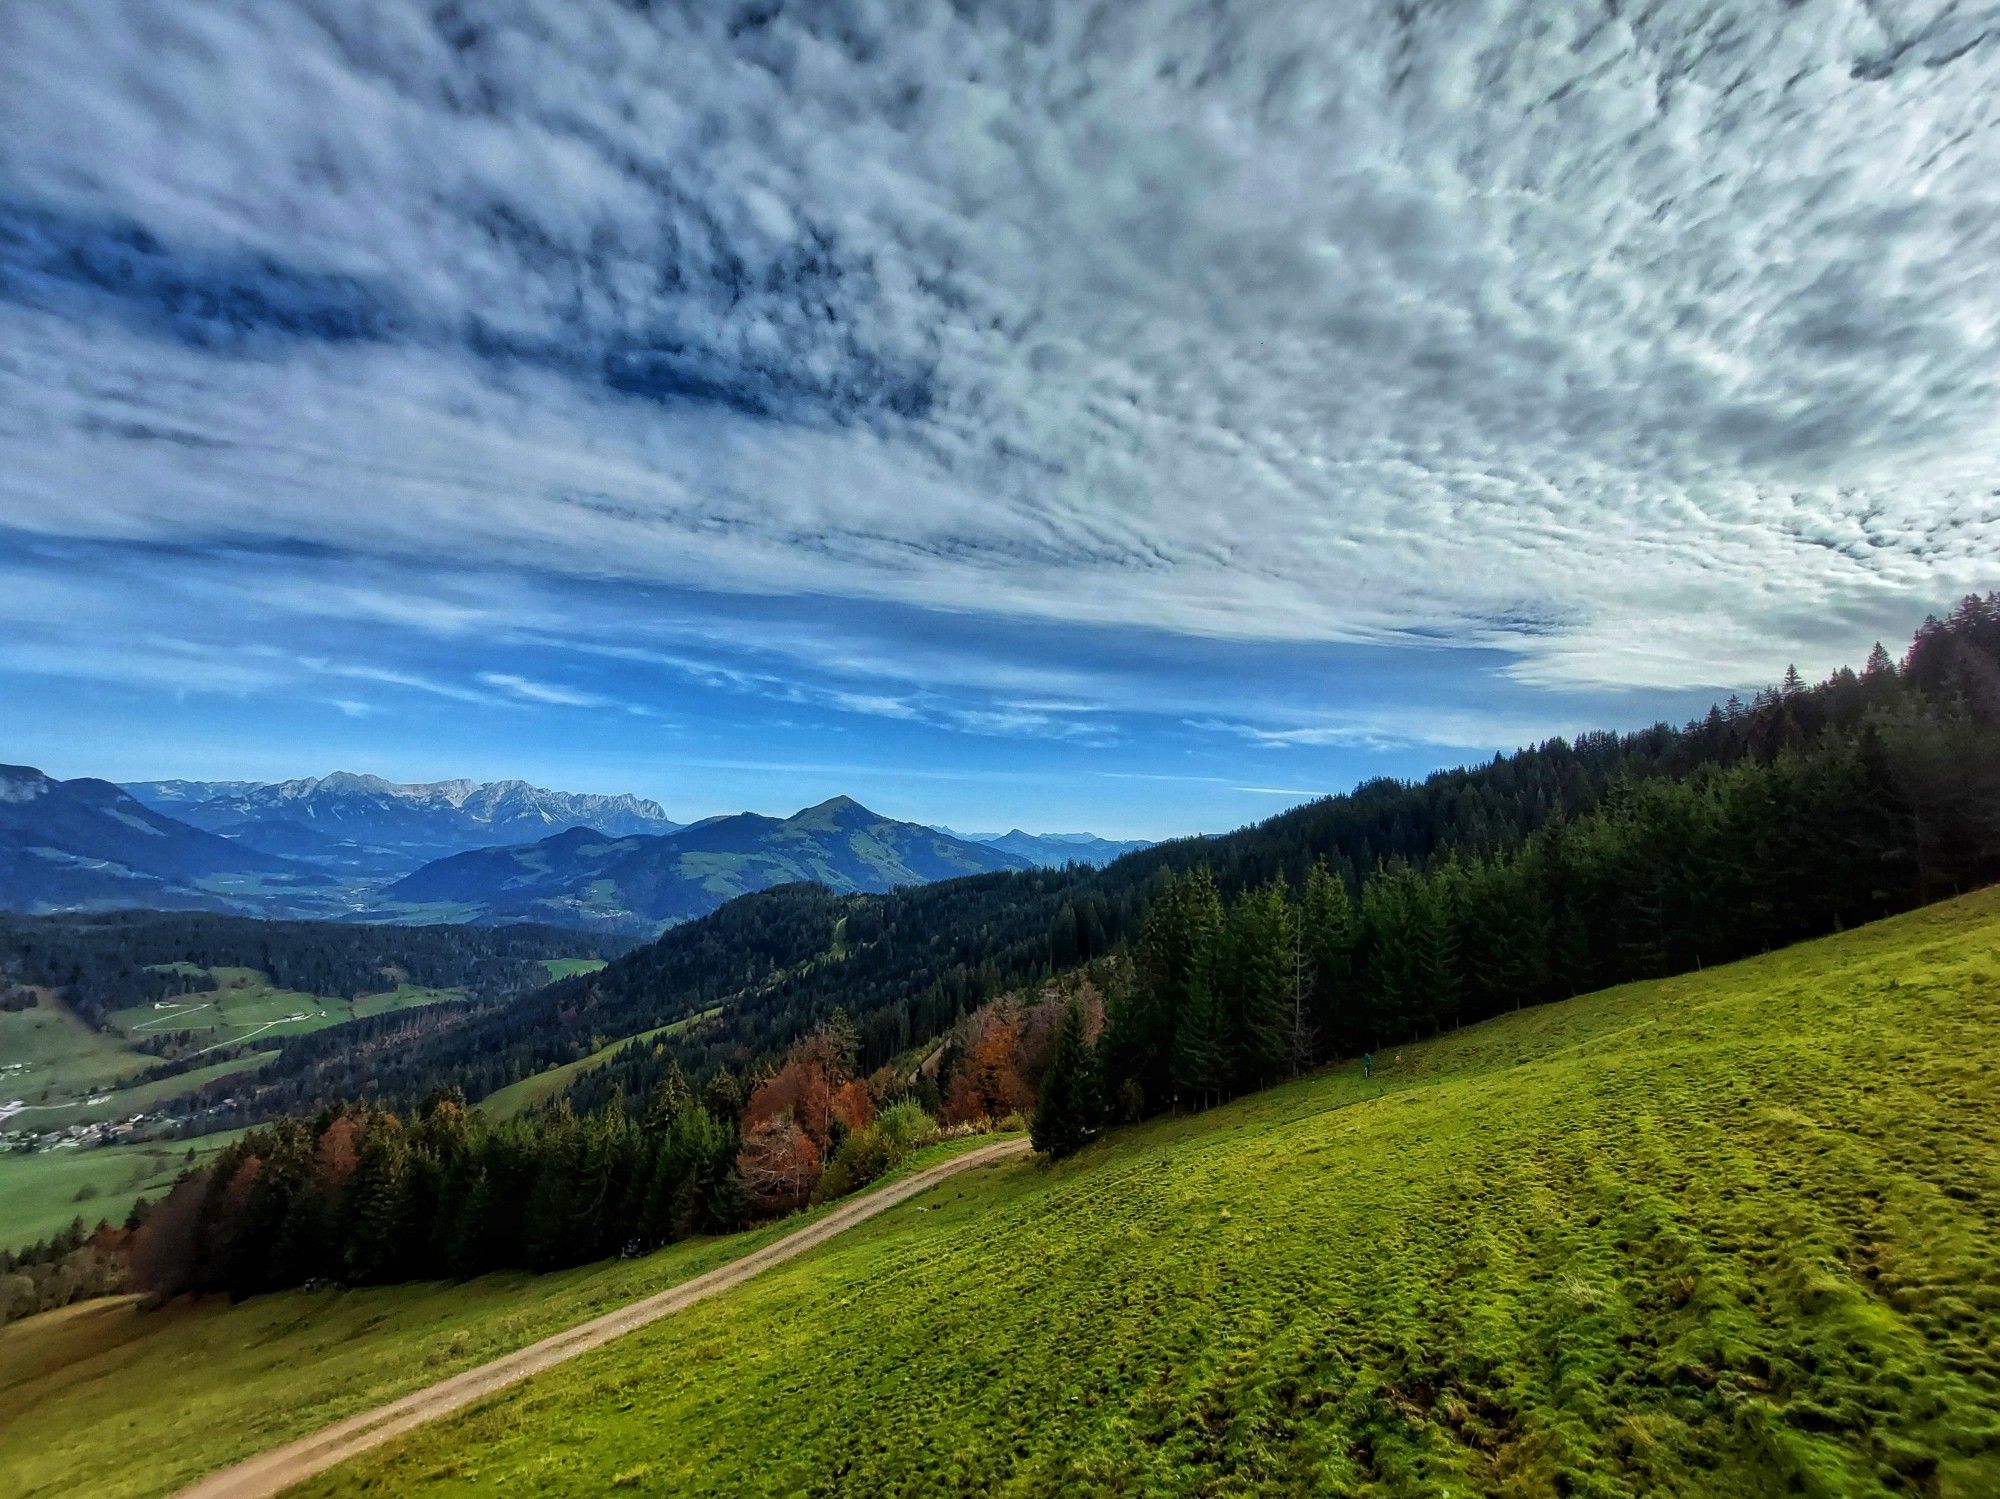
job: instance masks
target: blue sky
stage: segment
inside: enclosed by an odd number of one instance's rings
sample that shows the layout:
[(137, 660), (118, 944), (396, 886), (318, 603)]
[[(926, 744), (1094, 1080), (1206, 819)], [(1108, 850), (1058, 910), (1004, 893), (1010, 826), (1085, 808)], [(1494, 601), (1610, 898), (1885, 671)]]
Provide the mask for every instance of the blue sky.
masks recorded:
[(471, 21), (410, 4), (79, 2), (0, 11), (0, 756), (66, 775), (281, 777), (347, 767), (409, 780), (468, 775), (655, 796), (675, 815), (793, 808), (839, 792), (923, 821), (1144, 835), (1230, 827), (1374, 774), (1412, 775), (1555, 733), (1689, 717), (1717, 695), (1852, 660), (1996, 575), (2000, 441), (2000, 31), (1981, 7), (1731, 6), (1619, 19), (1582, 4), (1399, 8), (1197, 4), (733, 7), (497, 0)]

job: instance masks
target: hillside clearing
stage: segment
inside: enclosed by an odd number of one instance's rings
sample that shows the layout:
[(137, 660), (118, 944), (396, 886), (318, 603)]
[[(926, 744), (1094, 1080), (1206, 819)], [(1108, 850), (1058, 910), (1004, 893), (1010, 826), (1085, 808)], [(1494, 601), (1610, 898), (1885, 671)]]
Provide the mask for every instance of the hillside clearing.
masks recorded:
[(541, 1071), (496, 1090), (479, 1101), (478, 1107), (493, 1119), (513, 1118), (553, 1099), (584, 1074), (607, 1063), (627, 1047), (681, 1032), (718, 1013), (721, 1007), (714, 1007), (694, 1015), (608, 1043), (586, 1056)]
[(1348, 1068), (1196, 1116), (1132, 1130), (1059, 1169), (1014, 1171), (952, 1185), (929, 1212), (876, 1221), (811, 1256), (313, 1481), (303, 1494), (642, 1491), (686, 1493), (1187, 1493), (1845, 1495), (1920, 1493), (1967, 1499), (2000, 1491), (2000, 1035), (2000, 894), (1993, 891), (1726, 968), (1530, 1011), (1413, 1049), (1369, 1084)]
[[(0, 1328), (0, 1401), (11, 1415), (0, 1426), (0, 1493), (23, 1496), (95, 1495), (107, 1499), (167, 1493), (200, 1476), (524, 1347), (542, 1338), (691, 1279), (814, 1222), (837, 1204), (736, 1235), (683, 1241), (650, 1255), (546, 1274), (501, 1273), (460, 1284), (427, 1283), (350, 1290), (327, 1288), (258, 1297), (232, 1307), (224, 1298), (177, 1302), (158, 1312), (142, 1313), (132, 1298), (92, 1301)], [(919, 1151), (882, 1181), (883, 1187), (991, 1142), (971, 1136)], [(68, 1153), (71, 1159), (111, 1156), (108, 1151)]]

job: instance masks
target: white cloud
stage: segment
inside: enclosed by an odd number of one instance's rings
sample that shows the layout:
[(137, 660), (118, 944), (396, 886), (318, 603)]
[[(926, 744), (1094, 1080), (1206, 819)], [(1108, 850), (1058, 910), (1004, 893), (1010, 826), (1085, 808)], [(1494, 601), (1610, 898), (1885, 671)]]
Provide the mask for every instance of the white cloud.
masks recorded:
[(527, 702), (543, 705), (573, 707), (597, 707), (618, 706), (605, 697), (527, 678), (511, 673), (481, 672), (477, 679), (484, 684)]
[[(443, 36), (414, 5), (79, 3), (0, 10), (0, 229), (26, 206), (60, 226), (140, 224), (183, 275), (252, 281), (274, 264), (297, 272), (270, 294), (378, 309), (369, 337), (303, 339), (267, 304), (243, 303), (231, 337), (178, 337), (129, 295), (22, 267), (0, 309), (0, 502), (12, 524), (49, 534), (180, 544), (245, 540), (421, 560), (445, 573), (524, 570), (1259, 640), (1439, 639), (1504, 648), (1524, 684), (1679, 687), (1765, 680), (1785, 658), (1813, 673), (1993, 573), (2000, 546), (2000, 283), (2000, 42), (1992, 6), (1669, 6), (1620, 18), (1577, 4), (1055, 7), (1033, 26), (924, 6), (892, 27), (833, 3), (731, 30), (715, 6), (667, 16), (593, 0), (489, 5), (463, 38)], [(478, 629), (456, 603), (369, 595), (364, 577), (298, 607), (404, 613), (427, 629)], [(854, 712), (929, 715), (934, 707), (902, 692), (858, 694)], [(992, 729), (1038, 733), (1059, 719), (995, 705)]]

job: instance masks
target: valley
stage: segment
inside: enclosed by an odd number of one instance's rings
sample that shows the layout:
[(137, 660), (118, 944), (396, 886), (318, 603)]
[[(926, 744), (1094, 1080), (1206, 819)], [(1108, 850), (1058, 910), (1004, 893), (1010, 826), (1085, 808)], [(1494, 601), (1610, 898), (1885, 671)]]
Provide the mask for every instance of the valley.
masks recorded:
[(329, 0), (0, 2), (0, 1275), (0, 1499), (2000, 1499), (2000, 110), (2000, 0), (965, 3)]
[[(186, 1161), (212, 1153), (233, 1136), (200, 1126), (200, 1119), (301, 1038), (365, 1021), (446, 1004), (490, 1003), (564, 977), (585, 976), (604, 966), (598, 942), (573, 933), (498, 931), (460, 935), (434, 929), (277, 926), (231, 917), (134, 913), (121, 915), (0, 919), (0, 986), (22, 975), (42, 982), (10, 985), (0, 1019), (0, 1248), (19, 1248), (81, 1220), (121, 1222), (135, 1201), (169, 1186)], [(248, 956), (275, 965), (290, 982), (238, 961)]]

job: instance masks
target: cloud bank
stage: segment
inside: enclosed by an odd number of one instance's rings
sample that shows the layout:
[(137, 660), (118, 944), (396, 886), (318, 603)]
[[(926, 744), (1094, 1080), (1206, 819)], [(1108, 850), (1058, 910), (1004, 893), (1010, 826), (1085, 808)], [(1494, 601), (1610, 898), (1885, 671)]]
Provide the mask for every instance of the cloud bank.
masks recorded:
[[(984, 669), (1003, 673), (1007, 632), (1052, 624), (1255, 644), (1414, 643), (1491, 651), (1526, 686), (1673, 690), (1767, 680), (1787, 658), (1819, 670), (1992, 575), (2000, 543), (2000, 14), (1993, 6), (1452, 4), (628, 5), (599, 0), (499, 0), (473, 9), (339, 0), (80, 0), (0, 9), (0, 508), (20, 535), (167, 557), (249, 549), (315, 568), (323, 594), (270, 600), (272, 611), (367, 614), (370, 568), (832, 602), (830, 616), (871, 607), (995, 620)], [(969, 729), (1075, 724), (1025, 687), (977, 704), (858, 680), (824, 690)], [(529, 703), (597, 702), (596, 690), (493, 665), (472, 690)], [(397, 628), (452, 632), (450, 588), (402, 600)], [(1263, 725), (1291, 742), (1378, 731), (1368, 723)]]

